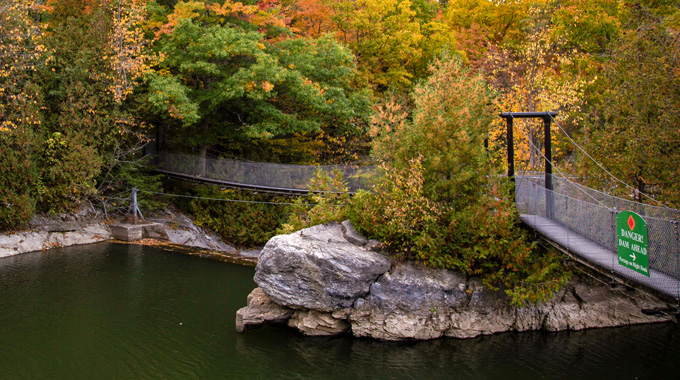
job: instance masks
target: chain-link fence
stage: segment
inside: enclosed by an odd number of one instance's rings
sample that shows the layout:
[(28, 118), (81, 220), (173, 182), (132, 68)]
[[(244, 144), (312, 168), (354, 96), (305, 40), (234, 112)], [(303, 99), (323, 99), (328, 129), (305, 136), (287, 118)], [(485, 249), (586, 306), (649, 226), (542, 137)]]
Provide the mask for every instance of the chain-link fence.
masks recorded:
[[(528, 173), (516, 175), (516, 205), (520, 213), (545, 217), (559, 223), (568, 230), (587, 238), (616, 255), (617, 250), (616, 215), (622, 211), (632, 211), (642, 216), (647, 223), (648, 233), (648, 252), (649, 268), (670, 277), (665, 279), (668, 294), (677, 294), (680, 276), (680, 243), (677, 229), (680, 218), (680, 210), (671, 209), (638, 203), (608, 195), (575, 183), (568, 179), (556, 176), (552, 176), (553, 192), (545, 189), (545, 176)], [(649, 284), (653, 279), (619, 266), (612, 257), (612, 270), (644, 284)]]
[(158, 169), (165, 172), (178, 174), (234, 186), (241, 186), (251, 188), (270, 189), (284, 191), (306, 191), (315, 173), (320, 170), (330, 174), (334, 171), (340, 171), (348, 184), (349, 191), (353, 192), (361, 188), (365, 188), (372, 171), (372, 167), (365, 167), (341, 165), (320, 165), (316, 166), (266, 163), (236, 160), (213, 157), (207, 157), (203, 159), (196, 155), (165, 152), (158, 152), (155, 163)]

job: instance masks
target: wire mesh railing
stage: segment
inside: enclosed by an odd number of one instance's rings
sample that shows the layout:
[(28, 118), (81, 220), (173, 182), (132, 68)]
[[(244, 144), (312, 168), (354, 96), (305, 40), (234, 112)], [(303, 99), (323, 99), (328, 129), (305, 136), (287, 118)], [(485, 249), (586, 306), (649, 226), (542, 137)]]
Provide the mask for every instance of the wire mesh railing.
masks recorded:
[[(553, 191), (545, 189), (545, 175), (521, 174), (516, 177), (516, 207), (521, 214), (537, 215), (551, 219), (574, 233), (587, 238), (616, 255), (617, 249), (616, 218), (617, 213), (623, 211), (634, 211), (646, 220), (648, 232), (648, 257), (650, 269), (671, 277), (676, 280), (666, 285), (670, 293), (676, 292), (680, 278), (680, 245), (677, 228), (680, 217), (680, 211), (672, 209), (643, 204), (611, 196), (575, 183), (568, 178), (553, 176)], [(631, 271), (625, 275), (644, 284), (651, 282), (649, 277)], [(613, 257), (611, 270), (619, 269)]]
[(339, 170), (347, 182), (350, 193), (367, 186), (368, 179), (373, 168), (369, 167), (342, 165), (320, 165), (316, 166), (266, 163), (236, 160), (214, 157), (202, 158), (196, 155), (166, 152), (157, 152), (155, 163), (157, 169), (162, 171), (234, 186), (239, 186), (258, 189), (272, 189), (284, 191), (307, 191), (310, 181), (319, 170), (330, 174)]

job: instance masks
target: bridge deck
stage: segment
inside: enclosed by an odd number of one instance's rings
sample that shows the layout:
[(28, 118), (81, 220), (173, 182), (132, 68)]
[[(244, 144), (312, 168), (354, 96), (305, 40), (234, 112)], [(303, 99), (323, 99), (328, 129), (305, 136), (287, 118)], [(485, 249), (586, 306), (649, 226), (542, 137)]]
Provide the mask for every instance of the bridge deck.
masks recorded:
[(673, 299), (678, 299), (680, 291), (677, 279), (650, 268), (650, 278), (617, 264), (617, 254), (611, 250), (605, 248), (582, 236), (553, 220), (541, 216), (526, 214), (521, 214), (520, 219), (551, 242), (563, 249), (609, 272), (613, 270), (616, 275), (642, 284)]

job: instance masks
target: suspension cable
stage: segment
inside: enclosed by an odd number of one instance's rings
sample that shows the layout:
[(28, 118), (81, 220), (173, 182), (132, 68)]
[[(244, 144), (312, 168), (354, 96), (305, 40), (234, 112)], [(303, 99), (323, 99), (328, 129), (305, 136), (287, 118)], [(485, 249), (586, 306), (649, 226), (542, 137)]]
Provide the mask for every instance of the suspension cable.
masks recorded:
[(570, 141), (570, 142), (580, 150), (591, 160), (595, 163), (606, 173), (612, 178), (627, 187), (641, 194), (647, 198), (655, 202), (665, 208), (672, 209), (659, 201), (645, 193), (640, 191), (632, 186), (626, 183), (615, 176), (596, 160), (577, 143), (569, 135), (555, 119), (551, 114), (550, 117), (555, 123), (558, 127)]
[[(587, 192), (580, 188), (577, 184), (570, 180), (556, 167), (552, 161), (547, 159), (541, 150), (537, 148), (531, 140), (529, 136), (523, 128), (519, 128), (523, 134), (527, 137), (527, 140), (532, 147), (537, 151), (538, 151), (542, 158), (551, 164), (561, 177), (574, 186), (580, 191), (596, 202), (598, 204), (610, 211), (613, 209), (604, 204)], [(514, 119), (515, 119), (513, 115), (510, 116)]]
[[(176, 197), (196, 199), (203, 200), (208, 200), (238, 203), (260, 204), (275, 205), (287, 205), (308, 206), (312, 206), (323, 205), (318, 203), (301, 203), (279, 202), (255, 201), (232, 199), (219, 198), (203, 197), (187, 195), (177, 194), (139, 190), (140, 193), (144, 193), (156, 195)], [(345, 204), (322, 204), (328, 206), (337, 206), (339, 207), (346, 206)]]

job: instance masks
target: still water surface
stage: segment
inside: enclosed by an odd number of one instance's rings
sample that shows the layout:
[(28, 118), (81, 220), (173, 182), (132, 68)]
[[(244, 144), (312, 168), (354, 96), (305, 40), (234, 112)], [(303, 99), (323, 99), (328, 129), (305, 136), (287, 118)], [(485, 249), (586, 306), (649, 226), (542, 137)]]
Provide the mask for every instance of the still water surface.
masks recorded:
[(309, 338), (285, 328), (264, 328), (239, 334), (234, 329), (235, 311), (245, 305), (247, 294), (254, 288), (252, 268), (181, 255), (150, 247), (114, 244), (100, 244), (32, 253), (0, 259), (0, 379), (598, 379), (680, 379), (680, 327), (670, 324), (558, 333), (508, 333), (468, 340), (443, 339), (426, 342), (390, 343), (348, 338)]

